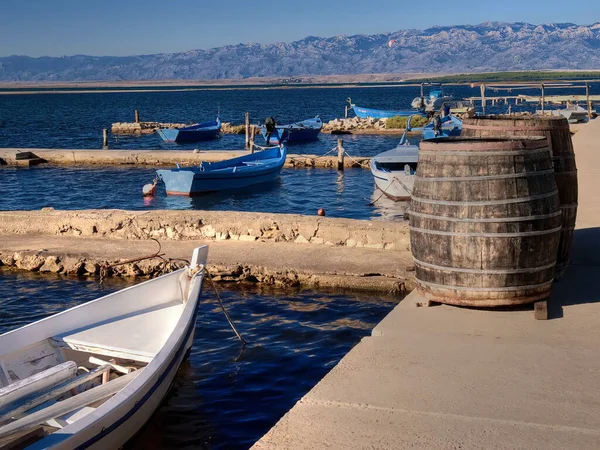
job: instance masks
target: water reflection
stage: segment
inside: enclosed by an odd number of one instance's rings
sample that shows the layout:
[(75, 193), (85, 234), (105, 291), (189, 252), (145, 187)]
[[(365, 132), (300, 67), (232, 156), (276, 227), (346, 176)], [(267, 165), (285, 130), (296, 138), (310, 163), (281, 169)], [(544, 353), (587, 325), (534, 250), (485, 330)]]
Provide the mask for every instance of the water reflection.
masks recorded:
[(402, 201), (394, 201), (383, 194), (383, 192), (376, 188), (373, 193), (371, 199), (376, 215), (375, 219), (379, 220), (394, 221), (399, 221), (404, 220), (404, 213), (410, 207), (410, 202)]

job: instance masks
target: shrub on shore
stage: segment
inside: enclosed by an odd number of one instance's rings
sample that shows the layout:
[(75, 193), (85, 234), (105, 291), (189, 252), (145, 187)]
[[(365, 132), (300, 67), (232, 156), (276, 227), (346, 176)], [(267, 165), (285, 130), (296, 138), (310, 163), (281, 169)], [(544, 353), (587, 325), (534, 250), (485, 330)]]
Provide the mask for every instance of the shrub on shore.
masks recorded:
[[(398, 116), (393, 116), (395, 117), (388, 118), (386, 122), (386, 129), (401, 129), (406, 128), (408, 117)], [(414, 115), (411, 121), (411, 127), (420, 127), (426, 125), (429, 121), (429, 119), (420, 115)]]

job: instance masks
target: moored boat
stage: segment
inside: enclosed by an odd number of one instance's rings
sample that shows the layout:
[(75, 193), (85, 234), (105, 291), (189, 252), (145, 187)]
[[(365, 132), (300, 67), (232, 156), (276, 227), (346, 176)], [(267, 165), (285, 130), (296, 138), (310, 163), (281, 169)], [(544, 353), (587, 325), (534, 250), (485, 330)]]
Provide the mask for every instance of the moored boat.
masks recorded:
[(415, 110), (384, 110), (368, 108), (361, 107), (353, 104), (350, 98), (348, 98), (347, 101), (357, 117), (362, 118), (384, 119), (398, 116), (402, 117), (406, 117), (415, 114)]
[[(285, 125), (276, 125), (276, 131), (270, 136), (268, 144), (278, 145), (283, 142), (291, 143), (309, 141), (317, 139), (323, 126), (322, 120), (318, 116), (316, 117)], [(262, 135), (266, 140), (267, 130), (263, 124), (260, 129)]]
[(180, 195), (189, 196), (209, 192), (232, 189), (239, 189), (251, 185), (273, 181), (278, 177), (286, 159), (286, 150), (285, 146), (266, 148), (265, 150), (218, 162), (201, 162), (199, 166), (194, 167), (157, 170), (158, 178), (164, 182), (167, 195)]
[(410, 200), (412, 190), (418, 161), (418, 154), (419, 146), (410, 144), (406, 139), (406, 132), (410, 127), (410, 120), (400, 142), (397, 147), (379, 154), (373, 157), (370, 162), (370, 169), (377, 187), (385, 195), (395, 201), (405, 201)]
[(216, 120), (192, 125), (182, 128), (176, 128), (172, 129), (162, 128), (157, 129), (158, 133), (165, 142), (175, 142), (179, 143), (186, 142), (197, 142), (203, 140), (215, 139), (219, 137), (221, 128), (221, 122), (218, 117)]
[(422, 129), (422, 137), (424, 140), (431, 139), (438, 137), (443, 137), (460, 136), (462, 129), (462, 120), (451, 114), (441, 118), (437, 126), (434, 120), (430, 122)]
[(432, 111), (439, 110), (445, 102), (446, 104), (454, 99), (451, 95), (445, 95), (443, 89), (442, 85), (437, 83), (433, 84), (436, 88), (431, 89), (428, 96), (424, 95), (424, 83), (422, 83), (420, 96), (415, 98), (411, 103), (411, 106), (416, 109), (424, 109), (427, 111)]
[(195, 248), (190, 266), (78, 306), (7, 333), (0, 335), (0, 447), (9, 446), (28, 438), (31, 449), (119, 448), (129, 440), (148, 420), (166, 394), (180, 365), (190, 350), (193, 339), (196, 315), (201, 294), (208, 247)]

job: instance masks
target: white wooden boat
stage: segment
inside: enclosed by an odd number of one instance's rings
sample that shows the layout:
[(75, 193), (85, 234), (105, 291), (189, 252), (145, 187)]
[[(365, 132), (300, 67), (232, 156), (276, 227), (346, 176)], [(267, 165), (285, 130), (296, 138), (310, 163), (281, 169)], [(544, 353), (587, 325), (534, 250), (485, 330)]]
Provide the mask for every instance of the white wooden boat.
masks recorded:
[(406, 138), (407, 131), (411, 129), (410, 124), (412, 115), (408, 120), (405, 130), (397, 147), (379, 154), (373, 157), (370, 162), (370, 169), (377, 187), (380, 190), (388, 197), (395, 201), (406, 201), (410, 200), (414, 182), (418, 161), (418, 153), (419, 147), (408, 142)]
[(196, 317), (203, 282), (208, 246), (195, 248), (191, 266), (78, 306), (0, 336), (0, 448), (29, 445), (30, 449), (116, 449), (128, 441), (150, 417), (166, 394), (181, 363), (187, 356), (192, 344)]

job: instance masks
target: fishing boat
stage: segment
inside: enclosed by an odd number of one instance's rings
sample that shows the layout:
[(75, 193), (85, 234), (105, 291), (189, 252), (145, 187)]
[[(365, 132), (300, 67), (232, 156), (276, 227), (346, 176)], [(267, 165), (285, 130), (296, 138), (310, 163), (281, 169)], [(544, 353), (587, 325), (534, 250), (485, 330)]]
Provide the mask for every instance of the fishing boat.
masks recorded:
[(410, 144), (406, 138), (406, 133), (410, 125), (410, 118), (409, 123), (397, 147), (377, 155), (372, 158), (370, 162), (370, 169), (377, 187), (386, 196), (395, 201), (405, 201), (410, 200), (412, 190), (414, 185), (414, 181), (418, 160), (418, 146)]
[(173, 129), (159, 128), (157, 131), (161, 138), (166, 142), (175, 142), (179, 143), (190, 142), (198, 142), (198, 141), (214, 139), (218, 138), (220, 134), (221, 122), (218, 117), (216, 120), (192, 125), (183, 128)]
[(0, 335), (0, 447), (39, 449), (116, 449), (126, 443), (147, 421), (166, 395), (180, 365), (189, 353), (193, 340), (196, 316), (203, 283), (208, 247), (203, 245), (194, 250), (190, 266), (83, 304), (4, 334)]
[(362, 118), (367, 118), (382, 119), (394, 117), (398, 116), (405, 117), (415, 114), (415, 110), (383, 110), (360, 107), (353, 104), (349, 97), (347, 100), (351, 108), (354, 112), (357, 117)]
[[(583, 122), (587, 121), (588, 117), (588, 110), (578, 105), (569, 105), (562, 109), (548, 110), (543, 111), (544, 115), (548, 115), (566, 118), (569, 123), (576, 123)], [(535, 111), (538, 115), (542, 115), (542, 111), (540, 110)]]
[(443, 137), (460, 136), (462, 129), (462, 120), (451, 114), (441, 118), (438, 127), (433, 120), (423, 127), (422, 132), (422, 137), (424, 140), (431, 139), (438, 137)]
[[(276, 131), (270, 136), (268, 144), (278, 145), (283, 142), (291, 143), (309, 141), (317, 139), (323, 126), (322, 120), (318, 116), (316, 117), (285, 125), (276, 125)], [(262, 136), (266, 139), (267, 130), (263, 124), (260, 128)]]
[(158, 178), (164, 182), (167, 195), (177, 195), (190, 196), (208, 192), (233, 189), (239, 189), (251, 185), (273, 181), (278, 177), (286, 159), (286, 149), (284, 145), (219, 162), (202, 162), (196, 167), (182, 168), (178, 165), (176, 169), (164, 170), (157, 170)]
[(424, 96), (424, 87), (425, 83), (421, 83), (421, 89), (420, 96), (415, 98), (411, 103), (411, 106), (416, 109), (423, 109), (427, 111), (432, 111), (439, 110), (443, 104), (452, 101), (453, 97), (449, 95), (445, 95), (441, 84), (435, 83), (433, 84), (427, 83), (437, 87), (431, 89), (428, 96)]

